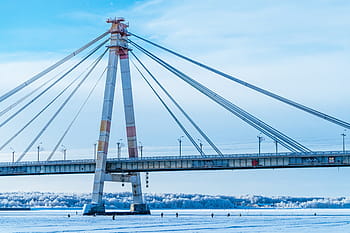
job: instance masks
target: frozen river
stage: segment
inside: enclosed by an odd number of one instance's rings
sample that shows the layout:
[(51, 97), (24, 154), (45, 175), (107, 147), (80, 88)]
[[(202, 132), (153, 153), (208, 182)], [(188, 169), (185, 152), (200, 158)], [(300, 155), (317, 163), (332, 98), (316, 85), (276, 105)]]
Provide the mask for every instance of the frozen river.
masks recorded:
[[(227, 232), (248, 232), (252, 233), (295, 232), (301, 233), (305, 232), (309, 233), (350, 232), (350, 209), (238, 209), (233, 210), (153, 210), (151, 216), (116, 216), (114, 221), (111, 216), (82, 216), (80, 211), (72, 210), (36, 210), (19, 212), (0, 212), (0, 231), (3, 232), (168, 232), (196, 232), (200, 233)], [(161, 213), (165, 214), (163, 218), (159, 217)], [(176, 218), (176, 213), (180, 215)], [(214, 216), (210, 216), (213, 212)]]

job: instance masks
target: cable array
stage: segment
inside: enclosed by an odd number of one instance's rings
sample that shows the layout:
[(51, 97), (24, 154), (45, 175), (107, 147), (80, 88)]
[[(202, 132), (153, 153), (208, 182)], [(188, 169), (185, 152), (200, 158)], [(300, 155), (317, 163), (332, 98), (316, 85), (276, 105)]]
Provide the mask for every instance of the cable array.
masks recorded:
[[(165, 88), (161, 84), (150, 71), (141, 61), (131, 50), (131, 53), (135, 58), (138, 62), (149, 75), (156, 83), (162, 90), (167, 96), (181, 112), (192, 125), (201, 135), (208, 143), (217, 154), (222, 156), (222, 154), (220, 150), (217, 147), (209, 138), (200, 128), (185, 111), (176, 101)], [(145, 80), (146, 80), (139, 69), (136, 66), (136, 68), (140, 73)], [(201, 151), (200, 149), (201, 153), (203, 153), (202, 149)], [(149, 84), (149, 83), (147, 80), (146, 82)], [(193, 141), (189, 139), (191, 142)], [(194, 145), (196, 148), (198, 147)]]
[(42, 77), (53, 70), (72, 58), (100, 40), (110, 33), (111, 32), (107, 31), (93, 40), (88, 43), (59, 61), (54, 64), (43, 71), (24, 82), (15, 88), (9, 91), (0, 97), (0, 102), (4, 101), (5, 100), (11, 96), (15, 94), (24, 88)]
[(194, 64), (226, 78), (237, 83), (263, 94), (275, 99), (289, 105), (306, 112), (328, 121), (348, 129), (350, 129), (350, 123), (344, 121), (334, 117), (322, 112), (316, 110), (301, 104), (286, 98), (254, 85), (237, 78), (233, 76), (220, 71), (216, 69), (194, 60), (190, 58), (180, 54), (163, 46), (157, 44), (151, 41), (141, 37), (133, 33), (128, 32), (133, 36), (152, 45), (170, 53)]
[(39, 138), (46, 130), (49, 126), (62, 110), (81, 86), (95, 68), (102, 58), (106, 53), (108, 50), (107, 48), (102, 55), (94, 62), (94, 64), (88, 72), (71, 93), (66, 99), (63, 103), (53, 115), (50, 119), (45, 125), (39, 132), (37, 135), (31, 142), (17, 160), (17, 162), (21, 161), (21, 160), (29, 150)]
[[(90, 47), (96, 45), (91, 50), (72, 66), (64, 69), (57, 74), (40, 84), (28, 93), (24, 95), (14, 102), (10, 104), (0, 112), (0, 117), (14, 109), (30, 97), (37, 93), (34, 97), (25, 103), (17, 110), (0, 123), (0, 129), (10, 122), (27, 109), (33, 104), (43, 98), (48, 91), (51, 90), (64, 79), (68, 77), (93, 55), (97, 53), (109, 40), (109, 38), (104, 40), (100, 43), (96, 44), (99, 41), (109, 33), (106, 32), (58, 62), (38, 74), (0, 97), (0, 102), (5, 100), (11, 96), (18, 93), (26, 88), (32, 83), (40, 79), (73, 57)], [(37, 134), (17, 159), (16, 162), (21, 161), (34, 144), (43, 134), (72, 98), (91, 74), (107, 52), (108, 48), (95, 59), (86, 69), (69, 81), (69, 83), (45, 105), (28, 121), (8, 139), (0, 145), (0, 150), (3, 150), (6, 146), (20, 135), (27, 128), (32, 124), (70, 89), (79, 81), (65, 100)], [(102, 74), (91, 90), (88, 96), (73, 119), (64, 133), (59, 139), (58, 144), (59, 145), (67, 134), (79, 115), (92, 93), (96, 88), (97, 83), (102, 79)], [(49, 158), (49, 160), (57, 149), (57, 143)], [(82, 77), (84, 73), (86, 73), (83, 78)]]
[(184, 81), (226, 109), (253, 127), (262, 132), (269, 137), (274, 140), (279, 142), (283, 146), (291, 151), (297, 152), (295, 151), (307, 152), (311, 150), (276, 129), (275, 129), (259, 119), (250, 114), (244, 110), (213, 91), (194, 80), (187, 75), (172, 66), (152, 53), (130, 40), (130, 42), (133, 46), (155, 61), (166, 69), (171, 72)]
[[(15, 95), (33, 83), (42, 78), (74, 57), (93, 45), (98, 44), (89, 51), (77, 62), (69, 68), (64, 69), (53, 77), (47, 80), (0, 111), (0, 118), (14, 109), (19, 106), (19, 109), (14, 112), (0, 123), (0, 128), (2, 128), (40, 99), (50, 90), (71, 74), (93, 55), (97, 53), (110, 39), (101, 40), (111, 32), (106, 32), (31, 78), (27, 80), (8, 92), (0, 96), (0, 103)], [(136, 49), (145, 55), (175, 76), (225, 109), (233, 114), (252, 127), (256, 129), (292, 152), (300, 152), (307, 153), (312, 151), (310, 149), (278, 130), (268, 124), (202, 84), (183, 72), (132, 40), (128, 39), (127, 42)], [(0, 145), (0, 150), (4, 149), (11, 142), (15, 139), (66, 93), (71, 89), (73, 89), (50, 118), (32, 139), (25, 149), (17, 159), (17, 162), (21, 161), (28, 152), (62, 111), (85, 82), (98, 65), (109, 49), (107, 48), (82, 72), (74, 78), (27, 122), (8, 139)], [(197, 61), (137, 35), (133, 33), (129, 34), (145, 42), (209, 71), (267, 96), (345, 128), (350, 129), (350, 123), (341, 120), (281, 96), (249, 83), (211, 67)], [(139, 58), (132, 50), (130, 52), (142, 69), (147, 74), (166, 97), (177, 109), (192, 126), (219, 156), (223, 156), (222, 152), (207, 135), (181, 106), (170, 93), (159, 81), (154, 74)], [(147, 85), (202, 157), (206, 157), (201, 144), (199, 145), (166, 102), (137, 65), (132, 61), (135, 68)], [(55, 145), (47, 160), (51, 160), (57, 150), (79, 116), (108, 68), (107, 66), (102, 73), (92, 86), (87, 96)], [(24, 102), (31, 97), (30, 101)]]

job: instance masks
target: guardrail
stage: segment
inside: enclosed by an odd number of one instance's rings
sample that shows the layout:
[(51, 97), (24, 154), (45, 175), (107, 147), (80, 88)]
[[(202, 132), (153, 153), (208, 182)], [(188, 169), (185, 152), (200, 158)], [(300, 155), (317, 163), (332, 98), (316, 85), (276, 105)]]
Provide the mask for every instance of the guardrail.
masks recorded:
[[(107, 162), (126, 161), (140, 161), (173, 160), (198, 160), (215, 159), (222, 160), (220, 159), (241, 158), (255, 158), (278, 157), (302, 157), (325, 156), (350, 156), (350, 151), (315, 151), (313, 152), (292, 152), (270, 153), (260, 153), (262, 154), (254, 153), (233, 154), (215, 155), (209, 155), (203, 156), (197, 155), (175, 156), (159, 156), (131, 158), (111, 158), (107, 159)], [(1, 162), (0, 167), (20, 166), (37, 165), (37, 166), (44, 165), (53, 165), (76, 164), (90, 164), (95, 163), (95, 159), (82, 159), (78, 160), (63, 160), (41, 161), (34, 161), (12, 162)]]
[(292, 157), (319, 156), (326, 156), (330, 155), (334, 156), (337, 155), (342, 156), (349, 155), (350, 157), (350, 151), (316, 151), (314, 152), (292, 152), (270, 153), (252, 153), (234, 154), (214, 155), (209, 155), (203, 156), (197, 155), (175, 156), (159, 156), (131, 158), (111, 158), (107, 160), (110, 161), (124, 161), (147, 160), (178, 160), (201, 159), (217, 159), (234, 158), (238, 158), (243, 157), (241, 158), (252, 157), (256, 158), (273, 157), (289, 157), (294, 156)]

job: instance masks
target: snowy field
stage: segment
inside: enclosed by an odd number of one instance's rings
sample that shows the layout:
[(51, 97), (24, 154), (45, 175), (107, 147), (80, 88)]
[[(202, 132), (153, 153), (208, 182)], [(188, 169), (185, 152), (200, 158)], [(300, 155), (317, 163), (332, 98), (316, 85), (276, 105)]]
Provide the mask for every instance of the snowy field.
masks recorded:
[[(219, 232), (248, 232), (252, 233), (295, 232), (301, 233), (305, 232), (309, 233), (350, 232), (350, 209), (236, 209), (232, 210), (154, 210), (150, 216), (116, 216), (114, 221), (111, 216), (82, 216), (80, 211), (72, 210), (36, 210), (19, 212), (0, 212), (0, 220), (1, 232), (168, 232), (196, 232), (200, 233)], [(164, 217), (159, 217), (163, 211)], [(180, 215), (176, 218), (176, 213)], [(213, 217), (210, 215), (214, 213)]]

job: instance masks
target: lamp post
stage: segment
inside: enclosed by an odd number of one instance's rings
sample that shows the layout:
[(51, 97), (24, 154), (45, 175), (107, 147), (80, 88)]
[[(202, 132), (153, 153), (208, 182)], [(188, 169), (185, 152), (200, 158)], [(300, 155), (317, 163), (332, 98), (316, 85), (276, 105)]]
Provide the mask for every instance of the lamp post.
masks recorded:
[(122, 142), (121, 144), (122, 139), (118, 139), (120, 140), (117, 142), (117, 158), (120, 159), (121, 155), (121, 150)]
[(42, 142), (40, 142), (37, 147), (37, 160), (39, 163), (40, 159), (40, 150), (42, 149), (41, 144), (42, 146)]
[(179, 143), (179, 155), (181, 158), (182, 154), (182, 138), (185, 136), (181, 136), (177, 139)]
[(10, 148), (12, 151), (12, 163), (14, 163), (15, 151), (11, 146)]
[(140, 156), (142, 160), (143, 152), (143, 146), (141, 141), (139, 141), (140, 147), (139, 145), (140, 152)]
[(97, 157), (97, 142), (95, 142), (94, 145), (94, 158), (96, 161)]
[(275, 153), (278, 154), (278, 141), (277, 140), (273, 141), (275, 142)]
[(197, 139), (199, 143), (200, 151), (201, 156), (203, 153), (203, 144), (201, 140), (199, 139)]
[(62, 148), (63, 156), (63, 160), (66, 160), (66, 151), (67, 151), (66, 147), (62, 144), (61, 146)]
[(264, 139), (264, 137), (260, 135), (258, 137), (257, 135), (259, 147), (258, 149), (258, 153), (260, 156), (261, 152), (261, 144)]
[(346, 135), (345, 132), (347, 130), (343, 130), (345, 131), (341, 134), (342, 138), (342, 140), (343, 152), (345, 152), (345, 139)]

